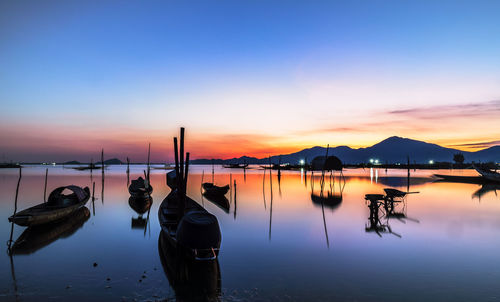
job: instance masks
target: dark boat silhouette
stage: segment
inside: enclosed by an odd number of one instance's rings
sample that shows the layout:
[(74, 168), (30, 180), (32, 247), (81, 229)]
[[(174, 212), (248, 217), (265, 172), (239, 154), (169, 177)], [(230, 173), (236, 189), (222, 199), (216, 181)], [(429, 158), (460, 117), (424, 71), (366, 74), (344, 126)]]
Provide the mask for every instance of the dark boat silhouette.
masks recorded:
[(221, 241), (221, 234), (217, 218), (213, 215), (209, 213), (197, 203), (186, 195), (186, 186), (188, 178), (189, 164), (189, 153), (186, 153), (186, 163), (184, 163), (184, 128), (181, 128), (180, 143), (180, 147), (178, 150), (177, 138), (174, 138), (175, 170), (167, 173), (167, 184), (172, 190), (163, 201), (160, 206), (158, 212), (158, 216), (162, 234), (170, 243), (174, 247), (188, 258), (198, 261), (212, 261), (216, 259), (219, 252)]
[(80, 171), (89, 170), (93, 170), (102, 169), (102, 166), (98, 166), (94, 164), (91, 164), (87, 166), (83, 166), (73, 167), (72, 169)]
[(86, 207), (82, 207), (70, 215), (63, 219), (56, 222), (27, 228), (14, 243), (11, 249), (12, 254), (29, 254), (33, 253), (59, 239), (60, 238), (65, 238), (70, 236), (83, 226), (90, 216), (90, 210)]
[[(17, 213), (9, 218), (9, 221), (17, 224), (21, 226), (32, 226), (44, 224), (59, 220), (73, 213), (85, 205), (90, 196), (90, 191), (88, 187), (83, 188), (73, 185), (60, 187), (51, 192), (47, 202), (29, 208)], [(62, 194), (66, 190), (73, 192), (69, 194)]]
[(248, 167), (248, 164), (239, 164), (235, 163), (237, 164), (229, 164), (223, 165), (224, 168), (239, 169), (243, 169)]
[(230, 209), (230, 203), (228, 199), (223, 195), (213, 195), (205, 192), (203, 195), (206, 199), (214, 204), (223, 210), (224, 212), (229, 213)]
[(149, 181), (141, 177), (137, 178), (139, 179), (133, 180), (132, 179), (131, 183), (128, 188), (129, 192), (132, 197), (139, 198), (149, 198), (152, 192), (153, 192), (153, 188), (150, 184)]
[(176, 247), (163, 233), (160, 233), (158, 241), (158, 251), (164, 272), (172, 288), (174, 289), (177, 301), (218, 301), (221, 294), (221, 276), (219, 264), (217, 259), (210, 261), (194, 261), (186, 256), (180, 251)]
[(202, 186), (205, 192), (205, 194), (208, 194), (214, 196), (222, 196), (226, 194), (229, 190), (230, 189), (229, 185), (221, 186), (217, 186), (212, 183), (211, 183), (205, 182), (207, 183), (203, 183)]

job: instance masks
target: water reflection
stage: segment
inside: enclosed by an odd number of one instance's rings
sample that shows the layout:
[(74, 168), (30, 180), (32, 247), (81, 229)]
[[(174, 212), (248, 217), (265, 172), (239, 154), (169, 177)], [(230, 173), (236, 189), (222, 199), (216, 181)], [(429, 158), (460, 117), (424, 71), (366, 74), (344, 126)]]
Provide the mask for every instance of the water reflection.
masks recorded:
[(164, 272), (172, 288), (174, 289), (177, 301), (218, 301), (221, 294), (221, 274), (218, 259), (207, 261), (194, 261), (188, 258), (179, 250), (174, 246), (164, 236), (161, 232), (158, 239), (158, 251)]
[(82, 207), (74, 213), (62, 220), (57, 222), (37, 226), (29, 227), (21, 234), (11, 247), (11, 252), (13, 255), (24, 254), (31, 254), (59, 239), (71, 236), (79, 229), (83, 226), (90, 216), (90, 210), (86, 207)]
[[(131, 196), (128, 201), (129, 205), (138, 215), (136, 218), (132, 217), (131, 224), (131, 229), (145, 229), (148, 223), (151, 206), (153, 202), (153, 197), (135, 197)], [(147, 213), (147, 217), (145, 218), (142, 216)]]

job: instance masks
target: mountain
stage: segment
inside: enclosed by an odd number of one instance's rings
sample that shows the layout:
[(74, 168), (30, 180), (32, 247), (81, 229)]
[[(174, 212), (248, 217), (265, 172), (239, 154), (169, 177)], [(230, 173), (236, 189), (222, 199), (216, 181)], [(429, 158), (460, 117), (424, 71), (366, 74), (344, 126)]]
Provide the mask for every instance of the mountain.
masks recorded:
[[(104, 160), (104, 164), (107, 165), (120, 165), (124, 163), (120, 160), (116, 158), (111, 158), (113, 159)], [(96, 164), (101, 164), (101, 162), (97, 162)]]
[(64, 162), (63, 164), (66, 165), (78, 165), (81, 163), (78, 161), (73, 160), (73, 161)]
[[(370, 147), (364, 148), (354, 149), (347, 146), (341, 146), (329, 148), (328, 154), (337, 156), (346, 164), (368, 163), (370, 159), (375, 159), (382, 163), (406, 163), (408, 155), (411, 162), (422, 163), (428, 163), (431, 159), (435, 162), (452, 162), (454, 154), (461, 153), (464, 155), (466, 162), (500, 162), (500, 146), (495, 146), (482, 150), (474, 152), (468, 152), (450, 148), (446, 148), (438, 145), (411, 139), (394, 136), (386, 139)], [(284, 155), (273, 156), (270, 158), (272, 163), (278, 163), (281, 156), (281, 163), (297, 164), (301, 160), (307, 160), (309, 163), (315, 156), (324, 156), (326, 153), (326, 148), (317, 146), (311, 148), (305, 149), (298, 152)], [(214, 164), (242, 163), (257, 164), (269, 164), (269, 158), (258, 159), (253, 157), (244, 157), (223, 160), (221, 159), (214, 159)], [(210, 159), (191, 160), (191, 164), (209, 164), (213, 161)]]

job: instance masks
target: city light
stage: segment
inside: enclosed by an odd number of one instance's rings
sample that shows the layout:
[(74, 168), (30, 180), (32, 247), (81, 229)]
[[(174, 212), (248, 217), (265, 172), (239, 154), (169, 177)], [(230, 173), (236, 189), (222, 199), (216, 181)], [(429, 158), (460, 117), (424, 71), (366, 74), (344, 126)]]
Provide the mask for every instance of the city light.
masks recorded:
[(299, 161), (300, 165), (304, 165), (305, 163), (306, 162), (302, 159)]
[(429, 164), (432, 164), (430, 165), (434, 164), (434, 160), (429, 160)]

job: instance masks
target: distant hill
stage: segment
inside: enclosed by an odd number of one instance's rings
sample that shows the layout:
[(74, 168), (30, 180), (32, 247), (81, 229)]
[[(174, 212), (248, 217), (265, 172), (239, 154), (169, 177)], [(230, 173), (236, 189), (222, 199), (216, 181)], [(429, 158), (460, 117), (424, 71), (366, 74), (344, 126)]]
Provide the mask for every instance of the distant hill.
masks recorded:
[(63, 165), (77, 165), (82, 164), (78, 161), (67, 161), (69, 162), (64, 162)]
[[(120, 160), (116, 158), (111, 158), (113, 159), (104, 160), (104, 164), (107, 165), (120, 165), (124, 163)], [(97, 162), (96, 164), (101, 164), (101, 162)]]
[[(454, 153), (463, 153), (466, 162), (500, 162), (500, 146), (495, 146), (482, 150), (474, 152), (468, 152), (450, 148), (446, 148), (438, 145), (401, 137), (394, 136), (386, 139), (370, 147), (355, 149), (345, 146), (334, 147), (329, 149), (329, 155), (334, 155), (340, 158), (344, 163), (349, 164), (368, 163), (370, 159), (377, 159), (381, 163), (405, 163), (408, 155), (411, 162), (422, 163), (427, 163), (431, 160), (438, 162), (452, 162)], [(281, 155), (281, 163), (297, 164), (301, 160), (306, 160), (310, 163), (315, 156), (325, 155), (326, 151), (325, 147), (317, 146), (289, 154)], [(214, 159), (214, 164), (244, 163), (253, 164), (267, 164), (270, 160), (267, 158), (260, 159), (252, 157), (242, 156), (244, 157), (223, 160), (221, 159)], [(212, 159), (198, 159), (190, 161), (193, 164), (208, 164), (212, 163)], [(271, 163), (278, 163), (280, 156), (271, 156)]]

